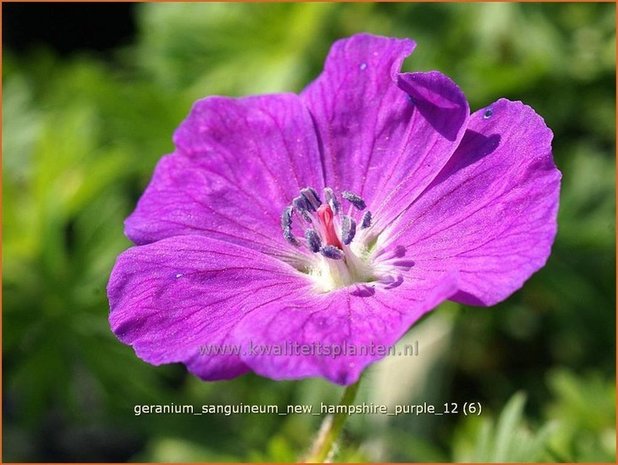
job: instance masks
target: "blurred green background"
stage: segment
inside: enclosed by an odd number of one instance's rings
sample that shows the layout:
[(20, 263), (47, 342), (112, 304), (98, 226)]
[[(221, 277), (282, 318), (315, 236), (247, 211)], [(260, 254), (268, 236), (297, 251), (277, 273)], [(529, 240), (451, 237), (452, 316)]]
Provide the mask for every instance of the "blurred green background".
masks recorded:
[(241, 95), (300, 90), (318, 74), (333, 40), (360, 31), (414, 38), (419, 46), (403, 67), (407, 70), (442, 70), (461, 86), (475, 110), (503, 96), (533, 105), (555, 132), (554, 155), (564, 177), (557, 239), (548, 265), (507, 301), (491, 309), (469, 308), (447, 303), (412, 329), (406, 339), (419, 341), (420, 357), (385, 360), (371, 367), (365, 375), (358, 401), (390, 403), (479, 401), (483, 408), (481, 416), (351, 416), (336, 459), (343, 461), (615, 461), (615, 4), (310, 4), (140, 4), (134, 8), (139, 31), (131, 41), (109, 53), (82, 52), (61, 56), (44, 45), (20, 54), (6, 48), (3, 53), (3, 461), (294, 461), (307, 449), (321, 419), (314, 416), (237, 415), (233, 416), (133, 415), (134, 404), (275, 404), (336, 402), (343, 389), (323, 381), (277, 382), (250, 375), (227, 382), (204, 383), (187, 374), (181, 365), (154, 367), (142, 362), (108, 330), (105, 285), (116, 255), (131, 245), (122, 234), (122, 220), (130, 213), (160, 157), (172, 150), (171, 135), (196, 99), (211, 94)]

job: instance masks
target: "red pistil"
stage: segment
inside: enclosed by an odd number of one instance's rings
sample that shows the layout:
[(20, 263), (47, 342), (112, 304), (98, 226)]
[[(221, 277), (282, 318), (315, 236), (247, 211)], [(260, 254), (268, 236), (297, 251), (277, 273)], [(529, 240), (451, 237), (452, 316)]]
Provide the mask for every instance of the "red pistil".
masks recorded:
[(343, 249), (343, 247), (335, 231), (333, 223), (333, 212), (330, 206), (325, 203), (320, 206), (317, 211), (317, 215), (319, 219), (319, 222), (322, 227), (325, 236), (324, 238), (327, 244)]

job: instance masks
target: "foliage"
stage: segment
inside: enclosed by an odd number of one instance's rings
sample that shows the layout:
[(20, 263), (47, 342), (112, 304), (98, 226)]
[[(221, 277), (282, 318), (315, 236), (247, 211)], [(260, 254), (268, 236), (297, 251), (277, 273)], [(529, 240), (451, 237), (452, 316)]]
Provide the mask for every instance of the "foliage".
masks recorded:
[(543, 414), (542, 426), (531, 428), (524, 415), (525, 395), (517, 393), (507, 403), (496, 422), (486, 416), (482, 418), (471, 417), (456, 431), (453, 460), (463, 462), (613, 462), (616, 452), (615, 435), (615, 390), (614, 385), (595, 374), (578, 378), (568, 371), (558, 370), (549, 374), (548, 381), (553, 397)]
[[(477, 428), (466, 437), (466, 429), (459, 431), (465, 437), (455, 441), (455, 460), (461, 462), (537, 462), (543, 459), (544, 446), (548, 435), (551, 431), (551, 424), (547, 425), (538, 431), (530, 431), (525, 424), (523, 413), (525, 398), (524, 394), (518, 393), (511, 398), (504, 408), (497, 421), (493, 421), (486, 417), (479, 422)], [(473, 441), (468, 443), (469, 438)]]

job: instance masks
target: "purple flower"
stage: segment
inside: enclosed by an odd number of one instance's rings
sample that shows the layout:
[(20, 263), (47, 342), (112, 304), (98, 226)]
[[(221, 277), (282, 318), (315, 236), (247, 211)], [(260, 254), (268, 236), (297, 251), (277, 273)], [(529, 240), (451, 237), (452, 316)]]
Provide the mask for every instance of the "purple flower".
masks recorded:
[(198, 101), (174, 135), (176, 151), (161, 160), (147, 189), (126, 224), (126, 234), (136, 245), (119, 256), (109, 281), (110, 321), (114, 333), (142, 359), (155, 365), (181, 361), (194, 374), (206, 380), (228, 379), (251, 371), (277, 380), (321, 376), (341, 385), (353, 383), (367, 365), (385, 355), (368, 349), (395, 343), (420, 317), (446, 299), (473, 305), (492, 305), (508, 297), (546, 262), (555, 236), (560, 177), (551, 157), (551, 132), (531, 107), (504, 99), (471, 114), (464, 94), (449, 78), (438, 72), (399, 73), (402, 62), (416, 47), (413, 41), (360, 34), (334, 43), (322, 74), (300, 94), (279, 94), (239, 98), (211, 97)]

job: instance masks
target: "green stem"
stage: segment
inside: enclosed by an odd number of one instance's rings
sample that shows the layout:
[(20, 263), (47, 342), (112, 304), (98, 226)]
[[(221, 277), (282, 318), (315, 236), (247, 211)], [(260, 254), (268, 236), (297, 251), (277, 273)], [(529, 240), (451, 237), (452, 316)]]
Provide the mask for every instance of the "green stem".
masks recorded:
[[(310, 452), (304, 461), (310, 463), (324, 463), (328, 458), (348, 416), (346, 409), (340, 409), (336, 414), (325, 417)], [(360, 382), (360, 380), (346, 388), (338, 406), (349, 406), (353, 403), (357, 393)]]

